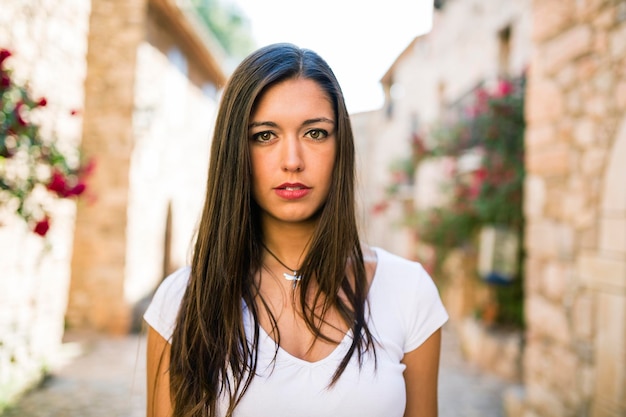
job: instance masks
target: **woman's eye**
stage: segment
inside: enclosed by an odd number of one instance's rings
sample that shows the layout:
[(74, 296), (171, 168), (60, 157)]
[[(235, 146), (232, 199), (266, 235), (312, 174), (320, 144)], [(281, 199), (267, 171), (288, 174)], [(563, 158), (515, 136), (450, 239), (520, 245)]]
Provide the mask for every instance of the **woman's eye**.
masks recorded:
[(307, 136), (308, 136), (312, 139), (316, 140), (320, 140), (325, 138), (328, 136), (328, 132), (322, 129), (314, 129), (307, 132)]
[(267, 142), (271, 140), (272, 138), (272, 133), (269, 131), (262, 131), (264, 132), (260, 132), (253, 135), (253, 139), (256, 141), (261, 142)]

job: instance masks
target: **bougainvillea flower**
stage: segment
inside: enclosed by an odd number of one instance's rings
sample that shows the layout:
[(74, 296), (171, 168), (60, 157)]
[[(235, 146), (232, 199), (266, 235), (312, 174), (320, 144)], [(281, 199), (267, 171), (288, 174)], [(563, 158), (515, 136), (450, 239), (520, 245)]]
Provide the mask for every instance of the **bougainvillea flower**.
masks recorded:
[(512, 83), (510, 81), (506, 80), (500, 80), (497, 87), (496, 92), (496, 96), (499, 97), (504, 97), (509, 95), (514, 92), (514, 87)]
[(50, 227), (50, 221), (48, 217), (45, 217), (45, 218), (41, 220), (36, 223), (33, 229), (33, 232), (40, 236), (45, 237)]

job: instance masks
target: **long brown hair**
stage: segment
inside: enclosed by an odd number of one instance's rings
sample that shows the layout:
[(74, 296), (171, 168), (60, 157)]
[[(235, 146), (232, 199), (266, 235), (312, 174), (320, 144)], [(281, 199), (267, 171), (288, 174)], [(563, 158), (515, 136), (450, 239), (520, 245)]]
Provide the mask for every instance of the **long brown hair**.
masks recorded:
[[(319, 219), (300, 271), (302, 277), (299, 299), (307, 325), (318, 339), (331, 340), (321, 332), (319, 311), (306, 302), (305, 298), (314, 276), (316, 287), (313, 306), (320, 302), (322, 313), (335, 308), (352, 331), (352, 344), (328, 385), (334, 384), (341, 375), (355, 352), (361, 364), (363, 353), (375, 347), (365, 319), (367, 280), (356, 223), (354, 201), (355, 153), (350, 120), (339, 84), (327, 63), (315, 53), (289, 44), (276, 44), (259, 49), (243, 60), (233, 73), (224, 91), (216, 122), (212, 146), (206, 199), (198, 231), (189, 282), (180, 309), (172, 339), (170, 370), (171, 391), (174, 417), (215, 417), (219, 396), (226, 396), (230, 404), (225, 415), (230, 416), (255, 375), (259, 334), (258, 311), (255, 303), (256, 291), (254, 276), (261, 266), (263, 254), (259, 210), (252, 197), (248, 126), (251, 113), (258, 98), (268, 87), (284, 80), (299, 77), (316, 81), (332, 100), (336, 119), (337, 152), (329, 195), (319, 214)], [(244, 330), (242, 305), (244, 301), (254, 320), (254, 333), (247, 338)], [(342, 292), (346, 301), (339, 297)]]

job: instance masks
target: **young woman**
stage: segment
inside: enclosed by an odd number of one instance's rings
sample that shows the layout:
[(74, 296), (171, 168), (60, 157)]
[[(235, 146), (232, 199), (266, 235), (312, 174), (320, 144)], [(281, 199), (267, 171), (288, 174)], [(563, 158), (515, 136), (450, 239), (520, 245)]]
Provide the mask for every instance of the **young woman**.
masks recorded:
[(207, 193), (191, 267), (177, 271), (162, 283), (145, 315), (148, 326), (148, 417), (252, 416), (257, 417), (351, 416), (370, 417), (427, 417), (437, 416), (437, 384), (440, 348), (440, 328), (448, 318), (433, 282), (420, 265), (361, 243), (357, 232), (354, 203), (355, 154), (351, 127), (340, 88), (330, 68), (316, 53), (287, 44), (275, 44), (254, 52), (237, 67), (223, 93), (213, 139)]

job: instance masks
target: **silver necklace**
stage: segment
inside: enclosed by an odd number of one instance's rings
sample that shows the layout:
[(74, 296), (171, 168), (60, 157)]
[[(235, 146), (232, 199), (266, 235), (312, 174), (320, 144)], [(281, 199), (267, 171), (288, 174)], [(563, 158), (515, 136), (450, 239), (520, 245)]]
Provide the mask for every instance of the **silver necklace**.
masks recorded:
[(278, 258), (278, 256), (273, 253), (263, 242), (262, 244), (263, 248), (281, 265), (288, 270), (292, 271), (293, 274), (283, 273), (284, 278), (289, 281), (293, 281), (294, 289), (298, 281), (302, 280), (302, 276), (299, 274), (297, 269), (291, 268)]

